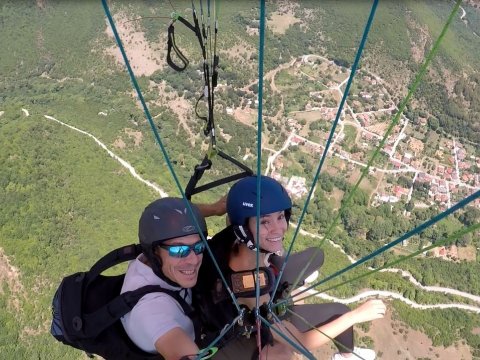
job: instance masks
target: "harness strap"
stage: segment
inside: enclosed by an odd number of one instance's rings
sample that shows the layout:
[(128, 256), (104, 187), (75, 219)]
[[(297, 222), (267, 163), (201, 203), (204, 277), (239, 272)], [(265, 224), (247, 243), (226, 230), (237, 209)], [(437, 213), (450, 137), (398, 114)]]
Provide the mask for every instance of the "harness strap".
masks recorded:
[[(174, 26), (173, 21), (168, 28), (167, 54), (167, 58), (166, 58), (168, 65), (176, 71), (180, 72), (184, 70), (189, 65), (189, 61), (184, 55), (178, 47), (176, 46), (174, 32)], [(171, 50), (173, 49), (175, 53), (182, 63), (182, 65), (178, 65), (174, 63), (171, 57)]]
[[(202, 50), (202, 54), (204, 59), (206, 58), (206, 53), (204, 44), (203, 44), (201, 32), (195, 10), (194, 12), (193, 10), (194, 26), (187, 20), (181, 16), (175, 13), (172, 13), (172, 17), (173, 19), (168, 28), (167, 56), (167, 62), (170, 67), (179, 72), (183, 71), (189, 65), (189, 61), (181, 51), (176, 45), (175, 38), (175, 27), (174, 25), (177, 20), (179, 21), (189, 29), (195, 33), (198, 40), (200, 44)], [(174, 63), (171, 57), (171, 53), (172, 49), (181, 61), (183, 65), (178, 65)]]
[(193, 31), (194, 31), (196, 35), (200, 45), (202, 52), (203, 59), (206, 60), (206, 51), (205, 46), (203, 42), (202, 36), (202, 32), (201, 32), (197, 15), (195, 8), (193, 8), (193, 14), (194, 26), (186, 24), (189, 22), (182, 18), (178, 19), (187, 26)]
[[(188, 66), (189, 61), (177, 46), (175, 40), (175, 28), (174, 24), (178, 20), (195, 34), (199, 43), (201, 49), (203, 60), (204, 90), (196, 102), (195, 107), (195, 115), (200, 119), (205, 121), (205, 127), (203, 131), (205, 136), (210, 136), (211, 142), (211, 146), (219, 156), (239, 167), (243, 172), (211, 182), (196, 188), (196, 185), (203, 175), (205, 171), (211, 168), (212, 164), (208, 153), (199, 165), (195, 166), (194, 172), (187, 185), (185, 191), (185, 195), (188, 200), (193, 195), (233, 181), (238, 180), (244, 177), (253, 175), (253, 171), (249, 168), (221, 151), (216, 151), (216, 144), (213, 107), (214, 107), (214, 94), (213, 89), (217, 86), (218, 80), (218, 73), (219, 57), (216, 53), (216, 39), (218, 31), (218, 26), (215, 22), (215, 52), (213, 55), (212, 68), (211, 70), (207, 60), (206, 44), (207, 34), (203, 21), (203, 8), (202, 11), (202, 28), (200, 25), (196, 10), (193, 6), (193, 24), (177, 14), (172, 12), (172, 21), (168, 28), (168, 37), (167, 62), (172, 69), (181, 72)], [(198, 105), (201, 100), (206, 98), (208, 108), (208, 114), (204, 117), (198, 113)], [(182, 64), (176, 64), (172, 59), (172, 49), (180, 60)], [(211, 71), (211, 82), (210, 79), (210, 69)]]
[(109, 268), (119, 264), (123, 262), (133, 260), (142, 252), (141, 244), (132, 244), (113, 250), (101, 258), (91, 267), (90, 271), (86, 273), (87, 281), (87, 286), (103, 272)]
[(214, 55), (213, 67), (212, 74), (212, 86), (215, 88), (217, 86), (218, 78), (218, 73), (219, 57), (218, 55)]
[(133, 308), (142, 297), (149, 293), (158, 292), (165, 293), (174, 298), (180, 305), (186, 316), (191, 316), (194, 310), (179, 294), (178, 291), (175, 291), (163, 288), (158, 285), (148, 285), (132, 291), (125, 292), (97, 310), (91, 313), (84, 315), (83, 320), (83, 333), (88, 337), (96, 337), (104, 330), (112, 325), (122, 317), (133, 309)]
[[(205, 97), (205, 95), (203, 92), (197, 100), (195, 104), (195, 115), (199, 118), (203, 120), (208, 124), (208, 120), (207, 116), (200, 115), (198, 112), (198, 105), (201, 100)], [(206, 137), (209, 133), (205, 131), (207, 130), (205, 128), (204, 133)]]

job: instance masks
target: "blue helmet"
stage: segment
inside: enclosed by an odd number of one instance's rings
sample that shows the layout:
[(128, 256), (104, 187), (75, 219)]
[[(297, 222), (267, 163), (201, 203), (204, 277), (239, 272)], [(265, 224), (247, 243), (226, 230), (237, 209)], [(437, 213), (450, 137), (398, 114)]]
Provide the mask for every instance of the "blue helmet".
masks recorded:
[[(251, 176), (242, 179), (233, 185), (228, 194), (227, 199), (227, 212), (232, 225), (242, 226), (247, 224), (248, 218), (257, 216), (257, 176)], [(264, 215), (284, 210), (288, 223), (291, 212), (292, 203), (290, 197), (284, 187), (277, 181), (271, 177), (261, 176), (260, 183), (260, 215)]]

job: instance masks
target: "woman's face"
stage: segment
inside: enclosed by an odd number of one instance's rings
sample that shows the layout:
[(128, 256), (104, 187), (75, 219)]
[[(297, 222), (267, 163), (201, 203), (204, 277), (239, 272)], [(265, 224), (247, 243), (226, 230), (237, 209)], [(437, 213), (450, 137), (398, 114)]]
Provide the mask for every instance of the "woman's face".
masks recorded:
[(283, 250), (283, 238), (287, 230), (287, 223), (284, 211), (277, 212), (261, 216), (260, 221), (258, 238), (257, 240), (256, 217), (249, 218), (248, 225), (250, 230), (253, 235), (256, 244), (259, 244), (260, 248), (266, 251), (274, 253)]

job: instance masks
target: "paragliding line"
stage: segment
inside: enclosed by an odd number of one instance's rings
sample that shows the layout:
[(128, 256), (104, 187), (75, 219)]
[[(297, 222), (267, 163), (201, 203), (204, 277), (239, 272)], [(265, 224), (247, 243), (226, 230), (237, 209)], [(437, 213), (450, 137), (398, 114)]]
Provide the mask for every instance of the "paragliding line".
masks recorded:
[[(280, 279), (284, 271), (290, 254), (297, 237), (307, 209), (322, 168), (332, 141), (336, 128), (341, 116), (342, 110), (349, 92), (350, 87), (354, 77), (371, 27), (374, 18), (378, 3), (378, 0), (374, 0), (371, 9), (355, 58), (347, 84), (334, 121), (319, 164), (317, 168), (315, 176), (300, 216), (291, 243), (287, 252), (285, 260), (275, 285), (275, 292), (278, 288)], [(297, 279), (292, 287), (294, 289), (303, 275), (304, 270), (298, 275)], [(308, 267), (315, 256), (317, 255), (318, 251), (314, 253), (304, 269)], [(270, 303), (273, 302), (271, 298)]]
[(387, 263), (380, 267), (373, 270), (360, 275), (353, 278), (330, 287), (326, 288), (302, 298), (299, 300), (303, 300), (315, 295), (329, 291), (371, 275), (384, 269), (391, 267), (425, 252), (437, 247), (451, 244), (452, 242), (461, 237), (480, 228), (480, 223), (479, 223), (457, 231), (445, 239), (440, 241), (436, 241), (435, 243), (414, 252), (406, 256), (403, 256), (400, 258), (391, 262)]
[(203, 234), (196, 218), (193, 214), (193, 210), (189, 201), (186, 200), (185, 194), (181, 186), (178, 178), (174, 170), (160, 136), (153, 121), (150, 113), (132, 69), (118, 33), (111, 14), (106, 0), (102, 0), (103, 7), (111, 27), (118, 46), (120, 50), (129, 75), (138, 97), (141, 103), (146, 117), (154, 134), (155, 139), (159, 145), (169, 170), (184, 200), (185, 204), (188, 209), (189, 214), (195, 225), (203, 242), (205, 243), (210, 256), (212, 257), (214, 264), (238, 312), (240, 313), (241, 309), (236, 299), (216, 261), (205, 237)]
[(383, 246), (364, 257), (358, 260), (354, 263), (340, 270), (303, 290), (296, 294), (297, 296), (340, 275), (358, 266), (389, 249), (414, 235), (418, 234), (427, 228), (433, 225), (456, 211), (462, 208), (471, 202), (479, 198), (480, 198), (480, 190), (476, 191), (476, 192), (460, 201), (453, 206), (406, 233), (397, 239)]
[[(256, 198), (256, 202), (257, 206), (256, 211), (256, 238), (259, 239), (261, 206), (261, 160), (262, 156), (261, 152), (262, 146), (262, 126), (263, 104), (263, 78), (265, 35), (265, 0), (260, 0), (260, 17), (259, 40), (258, 82), (258, 108), (257, 131), (257, 170), (256, 187), (257, 191)], [(260, 329), (261, 327), (259, 310), (260, 306), (260, 280), (259, 275), (260, 247), (259, 243), (256, 246), (256, 270), (255, 275), (256, 279), (255, 283), (256, 305), (255, 310), (257, 330), (257, 344), (260, 358), (261, 346), (261, 334)]]

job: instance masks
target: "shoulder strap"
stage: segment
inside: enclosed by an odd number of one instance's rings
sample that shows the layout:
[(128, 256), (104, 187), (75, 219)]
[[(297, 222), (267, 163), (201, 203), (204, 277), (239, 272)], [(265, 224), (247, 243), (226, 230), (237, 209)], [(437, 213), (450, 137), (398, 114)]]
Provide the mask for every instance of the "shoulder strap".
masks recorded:
[(194, 288), (201, 293), (208, 294), (211, 290), (219, 277), (214, 261), (215, 260), (223, 274), (229, 273), (228, 261), (231, 248), (235, 240), (235, 237), (231, 225), (216, 234), (208, 242), (213, 258), (209, 252), (205, 253), (203, 259), (196, 285)]
[(142, 252), (141, 244), (131, 244), (114, 250), (110, 252), (97, 261), (86, 274), (87, 278), (87, 286), (104, 271), (114, 266), (123, 262), (133, 260)]
[(84, 315), (84, 322), (83, 326), (84, 332), (87, 337), (96, 337), (104, 330), (112, 325), (122, 317), (133, 309), (133, 308), (142, 297), (149, 293), (158, 292), (163, 292), (174, 298), (180, 305), (185, 314), (189, 316), (193, 313), (193, 309), (180, 295), (177, 291), (166, 289), (158, 285), (148, 285), (132, 291), (126, 292), (118, 296), (108, 303), (92, 313)]

